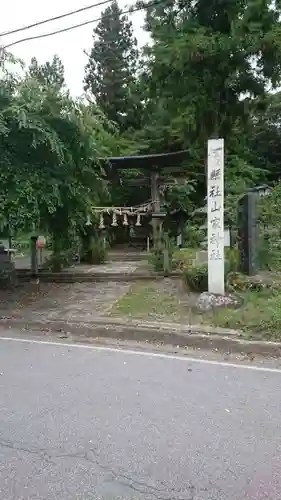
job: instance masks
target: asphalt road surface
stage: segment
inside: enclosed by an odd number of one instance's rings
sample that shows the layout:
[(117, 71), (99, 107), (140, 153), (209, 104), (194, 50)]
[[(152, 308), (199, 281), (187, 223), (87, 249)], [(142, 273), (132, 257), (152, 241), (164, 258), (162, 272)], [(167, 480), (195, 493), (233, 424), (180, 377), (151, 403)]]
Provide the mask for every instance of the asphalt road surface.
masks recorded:
[(200, 362), (173, 358), (79, 347), (39, 344), (0, 340), (0, 500), (118, 500), (241, 500), (245, 499), (266, 500), (281, 500), (281, 371), (260, 370), (226, 366), (220, 363), (208, 364)]

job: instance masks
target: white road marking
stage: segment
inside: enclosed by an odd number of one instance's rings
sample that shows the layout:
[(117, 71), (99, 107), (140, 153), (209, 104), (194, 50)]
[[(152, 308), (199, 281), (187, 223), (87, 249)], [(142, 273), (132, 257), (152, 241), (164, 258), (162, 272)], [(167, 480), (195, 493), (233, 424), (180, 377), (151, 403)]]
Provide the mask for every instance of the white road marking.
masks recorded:
[(123, 348), (118, 348), (102, 346), (97, 346), (82, 344), (76, 344), (59, 342), (38, 340), (33, 339), (6, 337), (0, 336), (0, 341), (6, 341), (23, 343), (36, 344), (55, 346), (80, 349), (85, 349), (100, 352), (108, 352), (119, 353), (129, 355), (133, 355), (166, 359), (168, 359), (193, 363), (210, 365), (257, 371), (281, 374), (281, 368), (275, 368), (263, 367), (255, 365), (238, 364), (227, 362), (204, 359), (190, 357), (188, 356), (184, 356), (168, 354), (134, 350)]

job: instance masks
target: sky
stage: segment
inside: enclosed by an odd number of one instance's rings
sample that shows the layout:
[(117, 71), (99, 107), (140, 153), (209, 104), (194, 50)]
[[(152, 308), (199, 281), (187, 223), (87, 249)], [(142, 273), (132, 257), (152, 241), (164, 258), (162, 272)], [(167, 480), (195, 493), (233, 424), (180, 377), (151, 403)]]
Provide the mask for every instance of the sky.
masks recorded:
[[(92, 32), (97, 23), (89, 25), (50, 37), (26, 42), (16, 45), (8, 50), (28, 64), (34, 55), (40, 63), (51, 60), (55, 53), (60, 57), (65, 67), (65, 75), (67, 84), (73, 96), (79, 96), (83, 93), (82, 82), (84, 75), (84, 68), (87, 62), (87, 57), (83, 51), (89, 52), (92, 45)], [(0, 33), (25, 26), (39, 21), (93, 4), (100, 0), (85, 0), (81, 2), (77, 0), (48, 0), (44, 2), (36, 0), (7, 0), (1, 9), (0, 22)], [(106, 7), (107, 6), (97, 7), (84, 12), (12, 35), (0, 37), (0, 45), (5, 45), (19, 39), (65, 28), (71, 25), (97, 18)], [(139, 45), (145, 44), (148, 39), (147, 35), (142, 29), (144, 18), (143, 12), (137, 12), (129, 15), (133, 23), (135, 36), (138, 40)], [(119, 0), (119, 6), (123, 11), (135, 3), (134, 0)]]

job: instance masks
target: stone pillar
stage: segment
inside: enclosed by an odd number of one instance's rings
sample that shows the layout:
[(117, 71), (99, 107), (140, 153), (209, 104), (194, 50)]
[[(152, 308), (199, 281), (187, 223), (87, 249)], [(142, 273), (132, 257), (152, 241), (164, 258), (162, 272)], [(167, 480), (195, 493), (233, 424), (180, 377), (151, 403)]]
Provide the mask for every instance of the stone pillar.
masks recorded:
[(221, 138), (217, 139), (212, 139), (208, 141), (208, 148), (207, 203), (208, 251), (208, 289), (209, 293), (224, 295), (225, 291), (224, 274), (224, 140)]
[(252, 276), (256, 274), (258, 270), (257, 259), (257, 243), (258, 245), (257, 236), (257, 194), (254, 192), (248, 192), (239, 200), (238, 223), (238, 237), (240, 253), (240, 270), (246, 274)]

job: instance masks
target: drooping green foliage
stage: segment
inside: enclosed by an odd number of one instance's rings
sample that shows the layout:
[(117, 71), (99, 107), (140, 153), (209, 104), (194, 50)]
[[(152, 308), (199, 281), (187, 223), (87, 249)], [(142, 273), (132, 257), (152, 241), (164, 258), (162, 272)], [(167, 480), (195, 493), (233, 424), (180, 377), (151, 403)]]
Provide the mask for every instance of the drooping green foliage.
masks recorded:
[(0, 80), (0, 180), (1, 184), (0, 205), (0, 218), (2, 226), (9, 225), (11, 229), (32, 229), (32, 227), (48, 230), (62, 240), (68, 237), (73, 229), (82, 229), (85, 223), (87, 214), (105, 192), (106, 186), (102, 177), (103, 173), (99, 158), (110, 154), (110, 144), (113, 142), (106, 119), (97, 108), (91, 107), (74, 100), (67, 93), (58, 88), (57, 81), (46, 83), (28, 74), (23, 79), (17, 79), (8, 74)]

